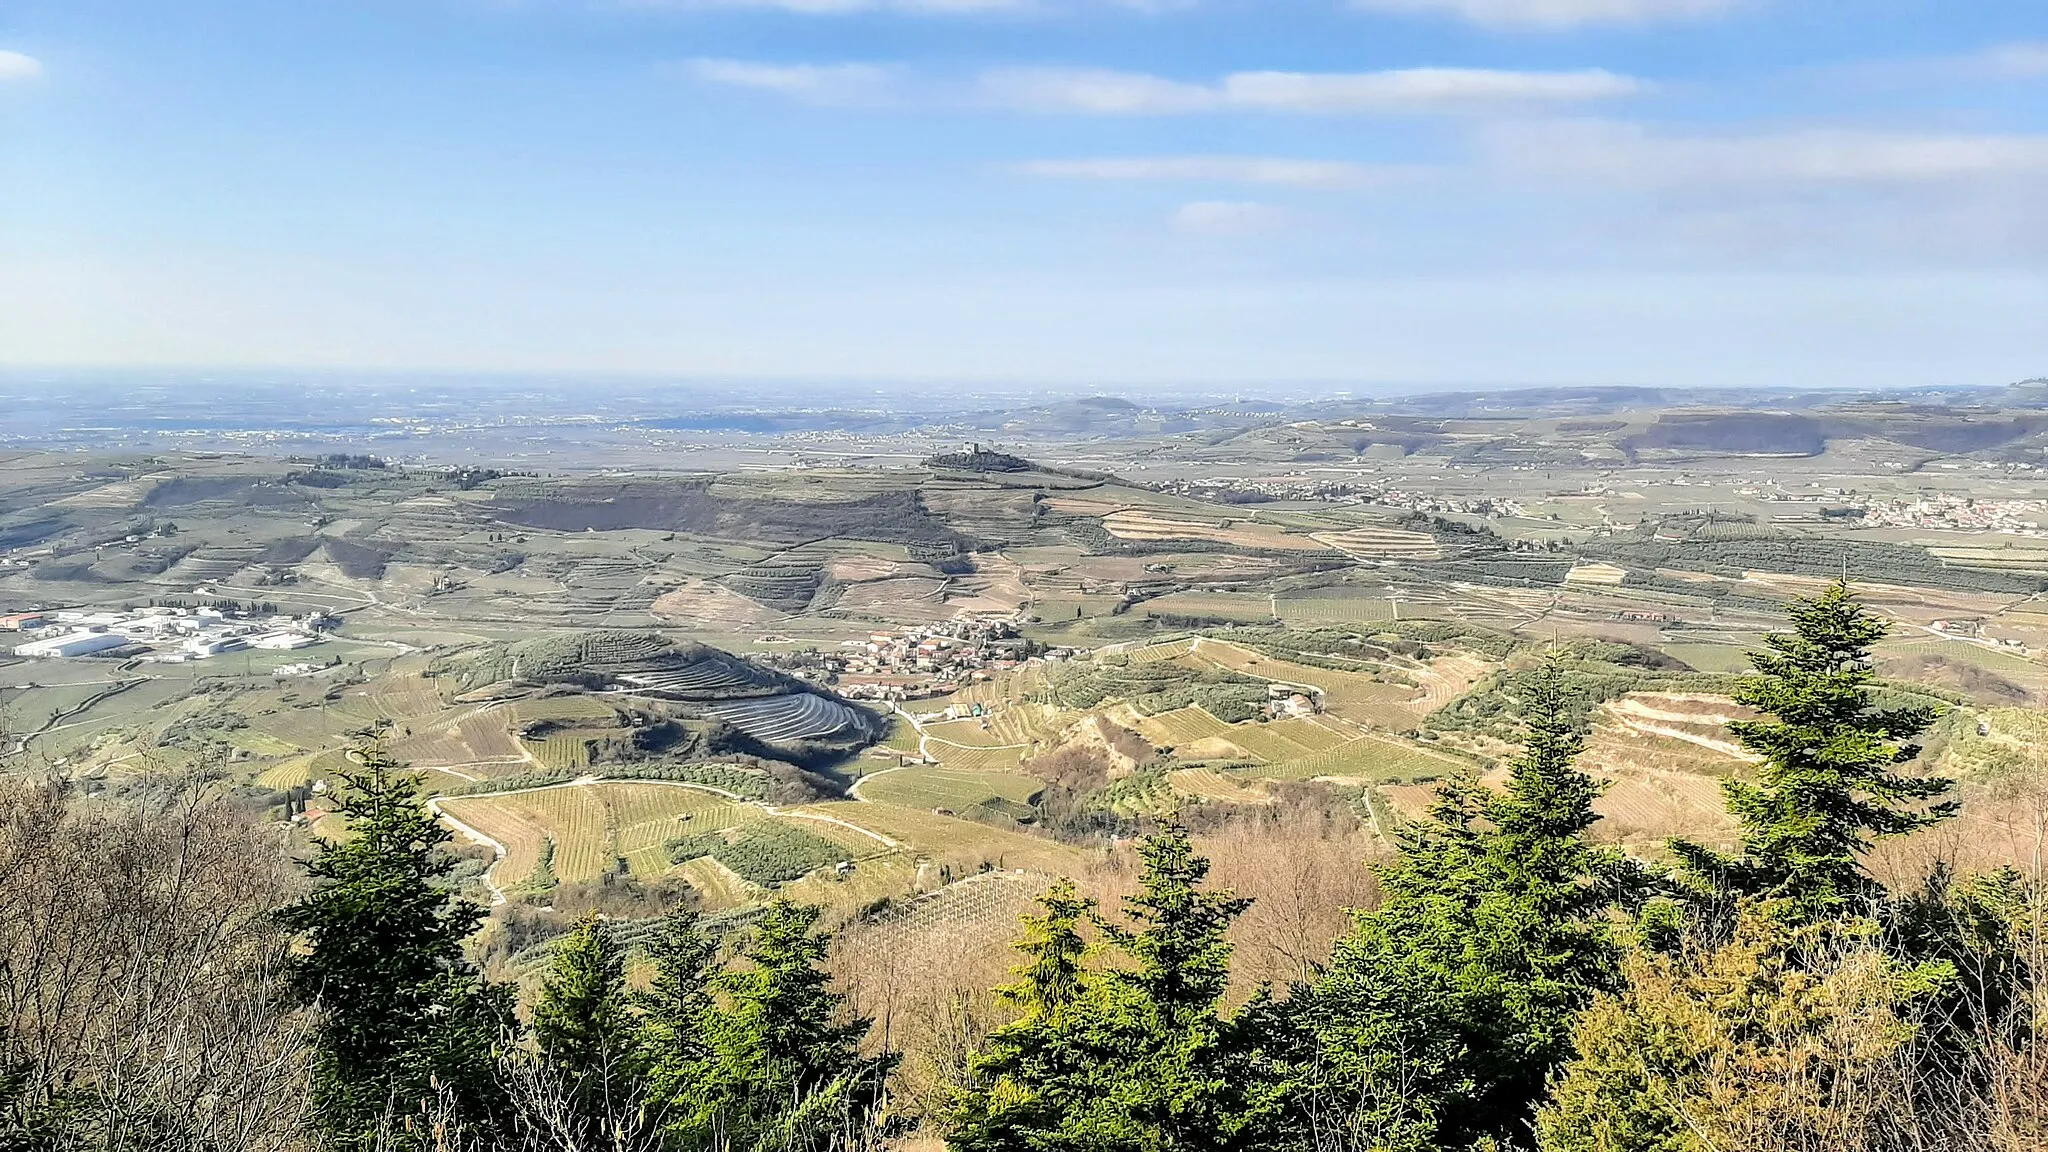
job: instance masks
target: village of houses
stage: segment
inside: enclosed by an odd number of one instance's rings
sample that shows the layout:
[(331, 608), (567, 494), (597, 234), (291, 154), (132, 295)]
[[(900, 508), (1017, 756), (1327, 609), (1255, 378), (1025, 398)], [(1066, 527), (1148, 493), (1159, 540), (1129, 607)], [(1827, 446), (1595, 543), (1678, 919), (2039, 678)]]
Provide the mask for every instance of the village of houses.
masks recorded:
[(1021, 667), (1033, 660), (1063, 661), (1075, 657), (1077, 650), (1069, 648), (1034, 649), (1012, 622), (1003, 619), (964, 618), (893, 631), (877, 631), (864, 640), (842, 640), (839, 651), (819, 654), (817, 665), (840, 695), (853, 699), (893, 702), (947, 695), (968, 684), (987, 680), (999, 672)]

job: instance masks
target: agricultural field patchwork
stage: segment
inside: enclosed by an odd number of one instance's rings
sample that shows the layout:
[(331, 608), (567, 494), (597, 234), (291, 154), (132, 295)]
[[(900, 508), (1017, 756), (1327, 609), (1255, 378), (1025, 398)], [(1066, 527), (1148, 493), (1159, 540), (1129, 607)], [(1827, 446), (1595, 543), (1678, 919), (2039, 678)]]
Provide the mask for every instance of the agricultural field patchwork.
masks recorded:
[[(1498, 775), (1515, 738), (1496, 686), (1553, 644), (1602, 646), (1585, 766), (1607, 782), (1597, 835), (1652, 852), (1663, 836), (1726, 837), (1719, 783), (1751, 768), (1724, 725), (1742, 715), (1721, 693), (1791, 594), (1815, 591), (1850, 562), (1878, 558), (1868, 599), (1896, 628), (1879, 653), (1881, 675), (1961, 703), (1929, 754), (1963, 782), (1971, 835), (2010, 838), (1994, 786), (2048, 740), (2033, 717), (2048, 694), (2048, 613), (2038, 610), (2048, 551), (2026, 534), (1864, 526), (1824, 516), (1807, 483), (1833, 479), (1791, 458), (1719, 468), (1691, 459), (1638, 467), (1617, 445), (1661, 420), (1654, 412), (1585, 433), (1461, 417), (1198, 415), (1201, 433), (1146, 432), (1125, 455), (1130, 415), (1091, 409), (1033, 465), (894, 432), (884, 451), (758, 438), (714, 448), (667, 443), (641, 466), (606, 452), (549, 475), (462, 475), (411, 464), (359, 469), (173, 452), (88, 467), (76, 452), (14, 457), (15, 496), (0, 590), (9, 608), (133, 609), (216, 598), (272, 619), (326, 613), (333, 624), (308, 648), (177, 663), (0, 660), (0, 712), (30, 758), (97, 787), (123, 788), (154, 773), (206, 771), (326, 833), (346, 748), (370, 739), (419, 770), (446, 812), (506, 847), (492, 877), (520, 899), (608, 875), (690, 886), (706, 908), (745, 908), (779, 889), (848, 914), (998, 867), (1046, 877), (1094, 867), (1101, 845), (1048, 819), (1074, 779), (1112, 839), (1186, 802), (1217, 806), (1221, 820), (1275, 820), (1307, 796), (1390, 823), (1420, 813), (1436, 781), (1463, 770)], [(872, 640), (962, 621), (1004, 621), (1011, 647), (955, 669), (847, 668)], [(1972, 470), (1873, 471), (1854, 485), (1868, 492), (2031, 484), (2032, 479)], [(716, 838), (712, 851), (672, 864), (671, 843)], [(747, 801), (674, 785), (692, 779), (741, 790)], [(1092, 757), (1097, 769), (1060, 778), (1058, 765)]]
[(860, 781), (860, 798), (875, 802), (964, 812), (993, 801), (1026, 809), (1043, 788), (1043, 783), (1036, 778), (1013, 772), (965, 770), (941, 766), (894, 769)]
[(663, 845), (677, 835), (713, 832), (767, 818), (759, 806), (735, 803), (712, 792), (676, 785), (611, 781), (562, 785), (500, 795), (446, 797), (439, 802), (444, 812), (505, 845), (507, 855), (494, 871), (494, 881), (508, 889), (531, 882), (546, 844), (553, 843), (551, 866), (555, 880), (562, 882), (589, 881), (614, 870), (623, 856), (632, 875), (659, 876), (669, 869)]

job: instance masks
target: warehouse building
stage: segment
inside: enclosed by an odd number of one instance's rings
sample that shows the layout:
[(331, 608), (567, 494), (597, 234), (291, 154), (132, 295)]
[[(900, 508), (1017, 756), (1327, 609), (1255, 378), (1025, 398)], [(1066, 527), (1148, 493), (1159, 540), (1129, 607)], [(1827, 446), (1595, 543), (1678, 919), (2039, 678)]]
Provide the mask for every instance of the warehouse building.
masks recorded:
[(130, 642), (127, 637), (118, 633), (85, 631), (77, 631), (58, 636), (36, 640), (16, 646), (13, 652), (19, 656), (37, 658), (67, 658), (93, 654), (127, 646)]

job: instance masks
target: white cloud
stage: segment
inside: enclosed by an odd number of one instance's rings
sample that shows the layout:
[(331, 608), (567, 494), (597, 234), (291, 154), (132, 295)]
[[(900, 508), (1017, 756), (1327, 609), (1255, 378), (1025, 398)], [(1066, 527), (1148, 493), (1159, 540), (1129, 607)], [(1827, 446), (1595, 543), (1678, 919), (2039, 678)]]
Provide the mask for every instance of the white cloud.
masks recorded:
[(43, 72), (42, 64), (35, 58), (20, 52), (0, 49), (0, 83), (29, 81), (39, 78)]
[(1975, 57), (1975, 62), (1992, 75), (2002, 78), (2024, 78), (2048, 76), (2048, 42), (1998, 44)]
[(1482, 152), (1498, 167), (1538, 177), (1577, 178), (1635, 187), (1690, 187), (1745, 184), (1814, 185), (1919, 185), (2048, 175), (2048, 135), (1932, 134), (1825, 128), (1729, 135), (1659, 135), (1638, 124), (1571, 121), (1496, 126), (1480, 134)]
[(1287, 215), (1280, 209), (1262, 203), (1239, 201), (1196, 201), (1184, 205), (1174, 214), (1172, 222), (1176, 230), (1197, 235), (1242, 235), (1270, 230), (1284, 223)]
[(1225, 78), (1222, 91), (1231, 105), (1287, 110), (1331, 112), (1416, 109), (1429, 110), (1535, 102), (1577, 102), (1614, 98), (1642, 92), (1648, 86), (1639, 80), (1598, 69), (1563, 72), (1528, 72), (1457, 68), (1416, 68), (1362, 74), (1316, 74), (1267, 71), (1238, 73)]
[(1548, 30), (1603, 24), (1641, 24), (1664, 20), (1695, 19), (1723, 14), (1739, 6), (1745, 0), (1352, 0), (1354, 7), (1383, 12), (1449, 15), (1491, 28)]
[(1168, 181), (1233, 183), (1333, 190), (1346, 190), (1379, 187), (1413, 178), (1421, 174), (1420, 168), (1370, 165), (1355, 162), (1231, 156), (1175, 156), (1046, 160), (1029, 161), (1016, 167), (1024, 175), (1048, 178), (1105, 181)]
[(1465, 111), (1540, 103), (1573, 103), (1615, 98), (1646, 91), (1647, 83), (1600, 69), (1559, 72), (1528, 72), (1455, 68), (1417, 68), (1366, 73), (1237, 72), (1213, 84), (1189, 83), (1146, 74), (1103, 70), (1007, 69), (984, 74), (980, 82), (984, 98), (996, 104), (1033, 110), (1111, 114), (1156, 114), (1238, 110), (1307, 113), (1413, 113)]
[(835, 105), (871, 103), (885, 95), (891, 72), (877, 65), (851, 63), (826, 65), (804, 64), (772, 64), (720, 59), (696, 59), (686, 64), (690, 76), (709, 83), (773, 92), (808, 103)]
[(982, 94), (990, 103), (1031, 110), (1126, 114), (1202, 111), (1218, 105), (1215, 91), (1206, 87), (1144, 74), (1088, 69), (1003, 69), (984, 73), (979, 81)]
[(968, 14), (1032, 9), (1037, 7), (1037, 0), (625, 0), (630, 6), (650, 8), (739, 8), (772, 9), (801, 14), (831, 15), (879, 11), (939, 14)]

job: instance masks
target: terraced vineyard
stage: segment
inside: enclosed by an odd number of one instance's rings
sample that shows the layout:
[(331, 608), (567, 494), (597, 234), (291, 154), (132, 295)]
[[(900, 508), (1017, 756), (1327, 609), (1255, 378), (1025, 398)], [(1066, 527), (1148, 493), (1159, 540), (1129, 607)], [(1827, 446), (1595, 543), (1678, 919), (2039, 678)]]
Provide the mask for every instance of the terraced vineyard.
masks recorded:
[(823, 580), (823, 568), (816, 562), (793, 558), (757, 564), (724, 577), (726, 586), (754, 601), (786, 611), (800, 611), (809, 605)]
[(1004, 744), (1055, 743), (1072, 724), (1074, 718), (1046, 705), (1026, 702), (998, 709), (988, 718), (991, 732)]
[(1355, 733), (1341, 733), (1310, 720), (1295, 718), (1263, 724), (1249, 723), (1232, 726), (1226, 738), (1256, 758), (1270, 762), (1292, 761), (1335, 747), (1354, 737)]
[(1254, 779), (1237, 773), (1227, 773), (1214, 768), (1181, 769), (1168, 774), (1168, 782), (1176, 792), (1204, 802), (1241, 804), (1252, 803), (1272, 803), (1271, 796), (1253, 786)]
[(554, 770), (584, 770), (590, 763), (589, 736), (573, 731), (556, 731), (538, 740), (528, 739), (523, 740), (528, 749), (544, 768)]
[(865, 717), (849, 706), (808, 693), (738, 701), (709, 709), (710, 714), (735, 726), (751, 736), (770, 743), (831, 737), (852, 731), (864, 725)]
[(863, 800), (922, 808), (944, 808), (962, 812), (993, 799), (1026, 806), (1045, 786), (1038, 779), (1013, 772), (981, 771), (940, 766), (936, 767), (914, 767), (892, 770), (863, 781), (860, 786), (860, 795)]
[(1159, 713), (1141, 721), (1141, 733), (1160, 746), (1179, 746), (1217, 737), (1230, 739), (1238, 726), (1227, 724), (1197, 705)]
[(420, 766), (475, 768), (483, 770), (502, 769), (526, 763), (527, 757), (507, 726), (508, 715), (500, 708), (460, 712), (451, 720), (417, 721), (410, 726), (416, 734), (396, 740), (391, 746), (392, 753), (402, 761)]
[(1287, 624), (1311, 627), (1336, 624), (1350, 624), (1389, 621), (1396, 619), (1395, 603), (1387, 599), (1357, 597), (1281, 597), (1274, 600), (1274, 607), (1280, 620)]
[(958, 720), (934, 722), (924, 725), (924, 733), (934, 740), (954, 745), (978, 748), (1004, 747), (1029, 742), (1007, 739), (1005, 734), (998, 731), (993, 718), (985, 719), (966, 718)]
[(1457, 758), (1372, 736), (1364, 736), (1306, 755), (1266, 764), (1244, 771), (1248, 777), (1278, 779), (1312, 779), (1322, 777), (1355, 777), (1377, 781), (1394, 782), (1437, 778), (1468, 766)]
[(1272, 657), (1226, 642), (1205, 639), (1197, 648), (1190, 659), (1232, 672), (1286, 684), (1312, 687), (1321, 691), (1325, 711), (1344, 719), (1399, 730), (1412, 727), (1428, 709), (1418, 693), (1401, 686), (1378, 682), (1367, 674), (1314, 667)]
[(1434, 536), (1427, 533), (1387, 527), (1370, 527), (1338, 532), (1319, 532), (1311, 534), (1315, 540), (1358, 559), (1377, 559), (1394, 558), (1420, 560), (1437, 559), (1443, 554)]
[(564, 785), (502, 795), (454, 797), (439, 801), (444, 812), (503, 844), (507, 853), (494, 872), (495, 881), (507, 890), (531, 879), (547, 840), (555, 843), (552, 872), (562, 882), (590, 881), (616, 866), (616, 857), (624, 855), (635, 874), (658, 875), (669, 868), (661, 846), (675, 835), (718, 830), (766, 818), (764, 810), (697, 789), (641, 782), (598, 782)]
[(549, 723), (570, 726), (592, 726), (617, 724), (618, 711), (600, 700), (586, 695), (573, 694), (518, 700), (509, 705), (515, 724), (522, 728), (539, 723)]
[(704, 660), (679, 668), (622, 675), (620, 681), (637, 687), (687, 697), (715, 695), (753, 686), (755, 682), (733, 666), (717, 660)]
[(1138, 648), (1126, 653), (1127, 658), (1134, 664), (1145, 664), (1177, 659), (1188, 656), (1197, 646), (1192, 637)]
[(1015, 770), (1030, 749), (1017, 747), (968, 747), (934, 739), (927, 743), (927, 749), (940, 764), (948, 767), (976, 771), (994, 771)]
[(1273, 601), (1268, 595), (1252, 593), (1210, 592), (1177, 592), (1145, 601), (1141, 609), (1151, 617), (1183, 617), (1237, 621), (1248, 623), (1266, 623), (1274, 620)]

